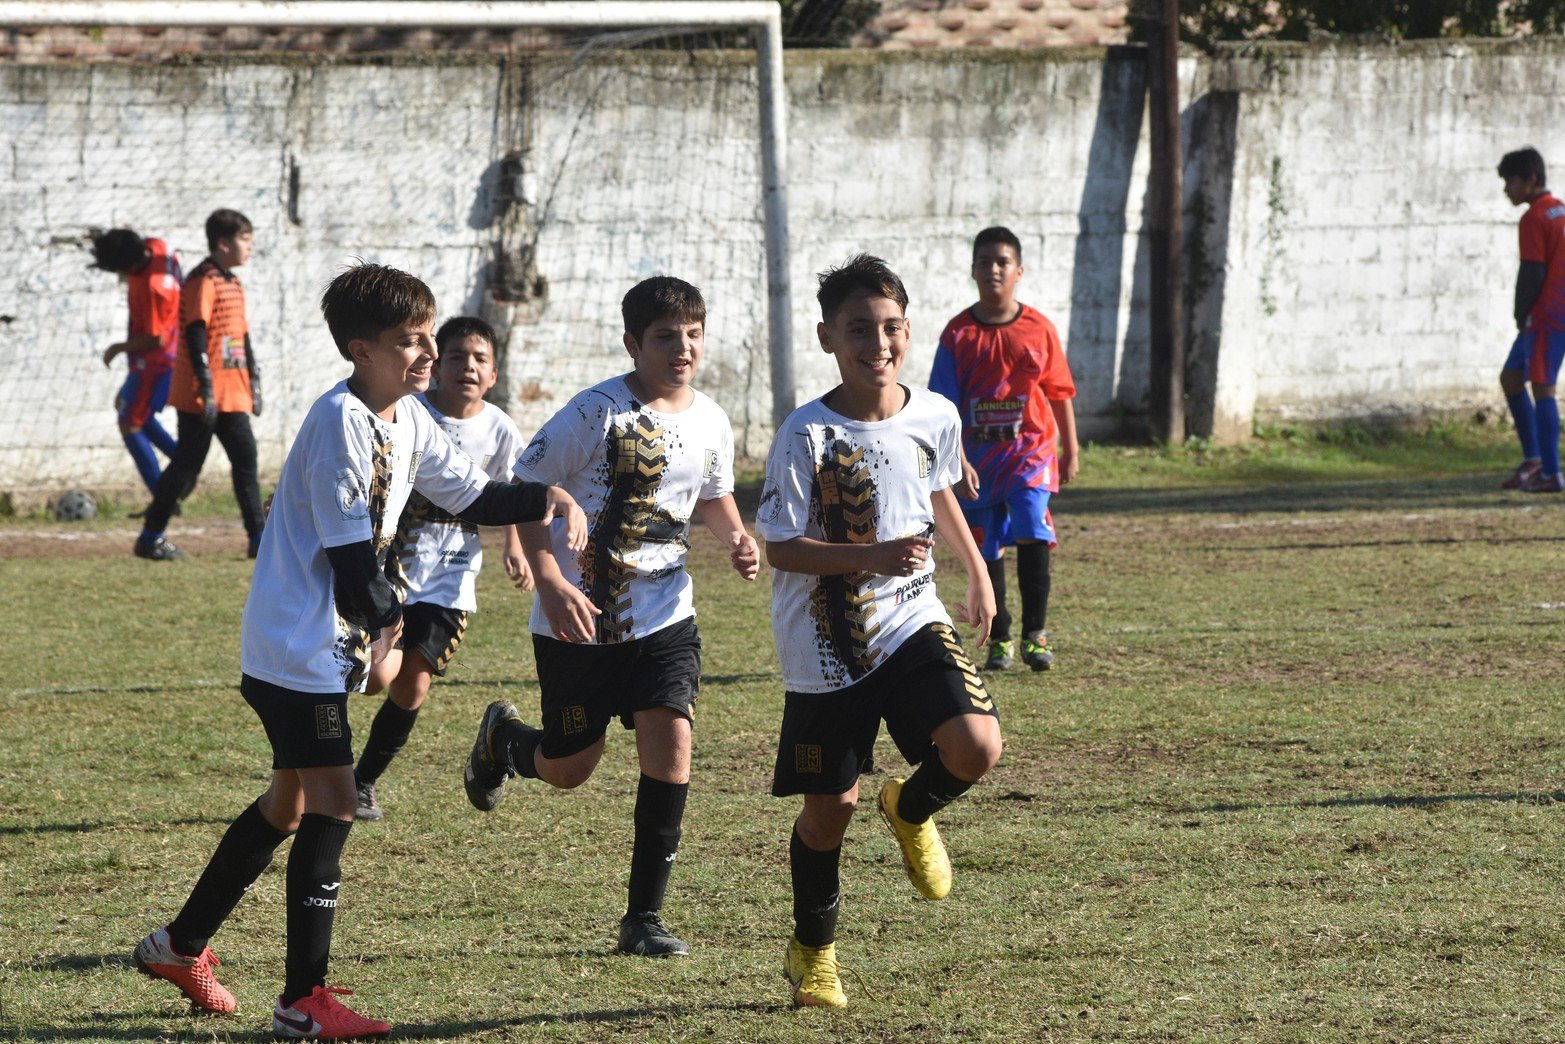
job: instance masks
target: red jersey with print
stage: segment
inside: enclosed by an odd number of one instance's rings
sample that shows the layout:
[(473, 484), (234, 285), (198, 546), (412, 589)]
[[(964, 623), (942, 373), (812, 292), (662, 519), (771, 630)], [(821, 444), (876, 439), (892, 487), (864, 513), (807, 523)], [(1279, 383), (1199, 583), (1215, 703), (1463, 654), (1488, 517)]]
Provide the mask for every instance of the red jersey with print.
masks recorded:
[(145, 244), (151, 252), (150, 260), (142, 269), (125, 277), (129, 310), (129, 339), (147, 335), (158, 337), (159, 348), (128, 356), (130, 371), (153, 377), (160, 376), (173, 368), (180, 339), (180, 297), (184, 279), (179, 262), (162, 239), (145, 239)]
[(1055, 325), (1038, 311), (1023, 304), (1014, 320), (996, 325), (979, 321), (970, 308), (951, 320), (940, 337), (929, 386), (955, 403), (962, 418), (962, 440), (968, 460), (980, 476), (979, 504), (998, 502), (1017, 490), (1041, 487), (1057, 492), (1059, 485), (1055, 459), (1058, 433), (1050, 402), (1075, 398), (1074, 382)]
[[(197, 322), (205, 323), (206, 353), (218, 412), (249, 413), (253, 407), (248, 360), (248, 333), (243, 288), (236, 276), (209, 258), (204, 259), (190, 274), (181, 294), (180, 325), (182, 332)], [(189, 413), (201, 413), (203, 408), (198, 381), (186, 346), (182, 346), (176, 357), (169, 401), (176, 409)]]
[(1537, 300), (1529, 313), (1526, 329), (1534, 331), (1565, 331), (1565, 204), (1546, 191), (1532, 202), (1520, 220), (1519, 231), (1521, 261), (1542, 263), (1546, 268), (1545, 282)]

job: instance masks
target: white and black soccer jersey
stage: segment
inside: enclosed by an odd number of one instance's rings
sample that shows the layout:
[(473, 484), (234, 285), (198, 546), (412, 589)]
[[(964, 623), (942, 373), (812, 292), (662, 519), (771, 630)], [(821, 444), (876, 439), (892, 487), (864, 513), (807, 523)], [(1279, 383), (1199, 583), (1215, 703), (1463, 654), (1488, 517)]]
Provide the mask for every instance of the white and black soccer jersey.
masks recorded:
[[(696, 390), (691, 406), (678, 413), (659, 413), (641, 404), (621, 375), (578, 393), (537, 432), (514, 471), (520, 479), (562, 486), (587, 514), (590, 530), (589, 545), (580, 553), (569, 551), (563, 526), (552, 527), (553, 551), (565, 579), (584, 593), (602, 612), (597, 621), (597, 643), (616, 643), (641, 638), (695, 615), (690, 580), (685, 568), (689, 524), (698, 500), (717, 499), (733, 491), (733, 434), (726, 413), (708, 396)], [(534, 634), (552, 634), (539, 601), (535, 597), (530, 626)]]
[(447, 511), (460, 512), (473, 502), (489, 480), (478, 464), (452, 444), (425, 408), (410, 396), (398, 401), (392, 422), (378, 418), (342, 381), (316, 401), (308, 413), (283, 464), (243, 615), (241, 663), (244, 674), (294, 691), (316, 693), (362, 690), (368, 667), (368, 634), (338, 616), (332, 570), (324, 549), (372, 539), (378, 554), (388, 550), (398, 518), (414, 488)]
[[(773, 439), (756, 526), (763, 539), (777, 543), (801, 537), (835, 543), (872, 543), (914, 535), (934, 536), (933, 493), (960, 481), (960, 418), (950, 401), (925, 389), (907, 388), (908, 402), (895, 416), (879, 422), (854, 421), (835, 412), (817, 398), (793, 412)], [(875, 669), (913, 633), (930, 624), (952, 622), (936, 593), (932, 555), (921, 572), (905, 578), (863, 572), (826, 576), (773, 570), (772, 618), (778, 656), (788, 692), (826, 693), (851, 685)]]
[[(416, 490), (410, 496), (397, 531), (397, 551), (407, 583), (407, 603), (427, 603), (470, 612), (476, 609), (476, 577), (483, 565), (479, 526), (461, 521)], [(467, 420), (445, 416), (422, 395), (417, 397), (454, 445), (476, 461), (490, 479), (507, 482), (524, 445), (521, 432), (505, 411), (487, 401), (480, 412)]]

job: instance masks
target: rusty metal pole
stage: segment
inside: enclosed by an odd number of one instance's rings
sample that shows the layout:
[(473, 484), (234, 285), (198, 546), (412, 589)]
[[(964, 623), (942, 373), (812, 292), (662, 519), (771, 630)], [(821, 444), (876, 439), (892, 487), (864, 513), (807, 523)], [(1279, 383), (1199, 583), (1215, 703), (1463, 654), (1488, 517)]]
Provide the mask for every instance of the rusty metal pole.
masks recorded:
[(1150, 28), (1147, 71), (1150, 88), (1151, 161), (1148, 226), (1151, 238), (1150, 363), (1149, 423), (1153, 437), (1161, 443), (1179, 443), (1185, 439), (1185, 356), (1182, 204), (1183, 194), (1178, 67), (1178, 0), (1160, 0), (1160, 15)]

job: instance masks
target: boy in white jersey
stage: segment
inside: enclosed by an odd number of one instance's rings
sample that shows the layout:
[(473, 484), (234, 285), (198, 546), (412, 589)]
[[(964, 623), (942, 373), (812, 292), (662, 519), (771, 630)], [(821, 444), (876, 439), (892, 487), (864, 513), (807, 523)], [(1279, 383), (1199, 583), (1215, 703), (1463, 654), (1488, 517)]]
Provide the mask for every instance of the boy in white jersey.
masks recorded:
[(321, 307), (340, 354), (353, 364), (353, 374), (315, 401), (289, 451), (273, 499), (243, 617), (240, 692), (260, 718), (274, 754), (270, 787), (230, 825), (176, 920), (141, 940), (134, 961), (147, 974), (171, 981), (200, 1008), (226, 1014), (237, 1009), (233, 995), (214, 980), (209, 940), (268, 864), (281, 841), (295, 834), (287, 869), (285, 982), (272, 1013), (274, 1037), (343, 1040), (385, 1036), (389, 1023), (360, 1016), (335, 999), (351, 991), (325, 985), (333, 917), (341, 896), (340, 857), (357, 807), (346, 696), (362, 688), (369, 668), (393, 644), (401, 627), (400, 572), (387, 554), (396, 520), (413, 489), (467, 521), (483, 525), (560, 520), (566, 546), (585, 546), (585, 518), (570, 496), (556, 487), (490, 482), (477, 463), (456, 448), (412, 395), (426, 389), (435, 357), (431, 331), (436, 304), (427, 286), (410, 275), (378, 265), (359, 265), (332, 280)]
[(748, 581), (759, 569), (758, 547), (743, 526), (733, 496), (733, 436), (726, 414), (711, 398), (689, 387), (703, 353), (706, 307), (698, 288), (673, 277), (653, 277), (632, 288), (623, 299), (624, 345), (635, 363), (632, 371), (580, 392), (538, 431), (515, 470), (523, 480), (560, 484), (579, 501), (590, 519), (591, 538), (581, 552), (537, 527), (522, 527), (522, 540), (537, 586), (531, 622), (541, 694), (542, 730), (523, 725), (513, 704), (499, 700), (487, 708), (463, 775), (467, 795), (476, 808), (489, 812), (501, 799), (507, 776), (536, 777), (560, 789), (577, 787), (591, 775), (602, 754), (611, 718), (634, 730), (640, 767), (627, 910), (621, 921), (616, 952), (649, 956), (685, 955), (690, 948), (667, 928), (659, 915), (679, 841), (690, 775), (691, 721), (700, 681), (700, 644), (685, 563), (691, 517), (696, 514), (731, 551), (731, 566)]
[[(376, 793), (377, 781), (408, 740), (434, 676), (443, 676), (465, 633), (469, 613), (476, 610), (475, 588), (483, 553), (477, 527), (458, 519), (415, 491), (409, 499), (398, 527), (395, 553), (401, 562), (407, 586), (401, 640), (370, 673), (366, 694), (389, 693), (375, 717), (355, 771), (359, 819), (378, 820), (384, 815)], [(524, 445), (522, 434), (505, 411), (483, 399), (497, 381), (495, 330), (481, 318), (462, 316), (445, 321), (435, 335), (438, 357), (429, 392), (418, 397), (454, 445), (478, 462), (490, 479), (507, 482)], [(532, 590), (532, 580), (515, 527), (504, 527), (504, 572), (521, 591)]]
[(774, 796), (804, 795), (789, 847), (796, 929), (784, 959), (796, 1006), (845, 1006), (835, 956), (841, 845), (858, 798), (858, 776), (869, 767), (881, 718), (904, 758), (919, 767), (908, 780), (891, 779), (880, 790), (878, 806), (899, 846), (911, 881), (925, 899), (942, 899), (951, 888), (951, 865), (931, 816), (984, 776), (996, 764), (1002, 748), (997, 713), (934, 588), (933, 535), (938, 534), (968, 573), (966, 602), (956, 607), (985, 641), (996, 610), (989, 576), (951, 489), (961, 478), (960, 419), (949, 399), (897, 382), (910, 336), (904, 285), (881, 259), (860, 255), (820, 276), (820, 346), (836, 358), (842, 384), (792, 413), (773, 439), (757, 523), (774, 576), (773, 623), (786, 692), (773, 787)]

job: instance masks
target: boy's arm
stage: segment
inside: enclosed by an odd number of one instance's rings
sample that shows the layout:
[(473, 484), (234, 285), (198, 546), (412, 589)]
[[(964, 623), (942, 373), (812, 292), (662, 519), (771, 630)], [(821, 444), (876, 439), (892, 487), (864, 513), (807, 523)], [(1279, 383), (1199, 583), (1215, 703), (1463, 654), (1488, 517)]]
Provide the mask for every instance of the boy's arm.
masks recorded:
[(986, 567), (951, 488), (935, 491), (931, 498), (935, 519), (936, 531), (968, 574), (966, 600), (955, 605), (960, 619), (978, 628), (977, 644), (982, 645), (987, 642), (996, 612), (995, 598)]
[(1547, 267), (1543, 262), (1523, 260), (1519, 266), (1516, 282), (1514, 301), (1514, 317), (1518, 330), (1525, 329), (1529, 314), (1540, 296), (1546, 281)]
[(733, 495), (729, 493), (717, 498), (697, 501), (696, 511), (712, 533), (730, 549), (732, 568), (746, 580), (753, 581), (759, 573), (759, 549), (753, 537), (746, 531)]
[(1062, 485), (1073, 481), (1079, 473), (1079, 448), (1072, 399), (1049, 400), (1049, 405), (1057, 425), (1059, 435), (1057, 452), (1059, 465), (1059, 480)]
[(833, 543), (802, 536), (783, 541), (767, 541), (765, 547), (768, 564), (775, 570), (813, 575), (826, 576), (865, 572), (888, 576), (907, 577), (919, 572), (927, 560), (934, 542), (926, 535), (913, 535), (872, 544)]
[(529, 523), (516, 526), (525, 556), (531, 568), (539, 601), (554, 637), (563, 641), (580, 643), (591, 642), (597, 632), (592, 618), (602, 613), (581, 591), (564, 579), (554, 555), (550, 535), (546, 526), (538, 523)]
[[(961, 384), (954, 354), (943, 340), (937, 346), (928, 386), (952, 402), (961, 412)], [(964, 448), (959, 444), (962, 478), (954, 488), (958, 496), (966, 500), (976, 500), (981, 487), (980, 479), (976, 470), (967, 459)]]
[(547, 528), (556, 518), (565, 518), (569, 545), (575, 551), (586, 546), (587, 532), (585, 515), (570, 495), (560, 487), (534, 482), (501, 482), (489, 480), (473, 500), (461, 510), (451, 513), (460, 520), (482, 526), (507, 526), (520, 523), (538, 523)]
[(245, 335), (245, 351), (253, 403), (251, 413), (258, 418), (262, 413), (261, 370), (255, 356), (250, 335), (248, 330)]
[(534, 585), (532, 574), (523, 549), (517, 525), (504, 527), (504, 545), (502, 561), (506, 577), (512, 581), (517, 589), (524, 592), (531, 591)]
[(111, 345), (104, 352), (102, 358), (105, 366), (109, 366), (118, 355), (123, 354), (134, 356), (144, 354), (159, 347), (161, 342), (157, 336), (150, 334), (141, 334)]

